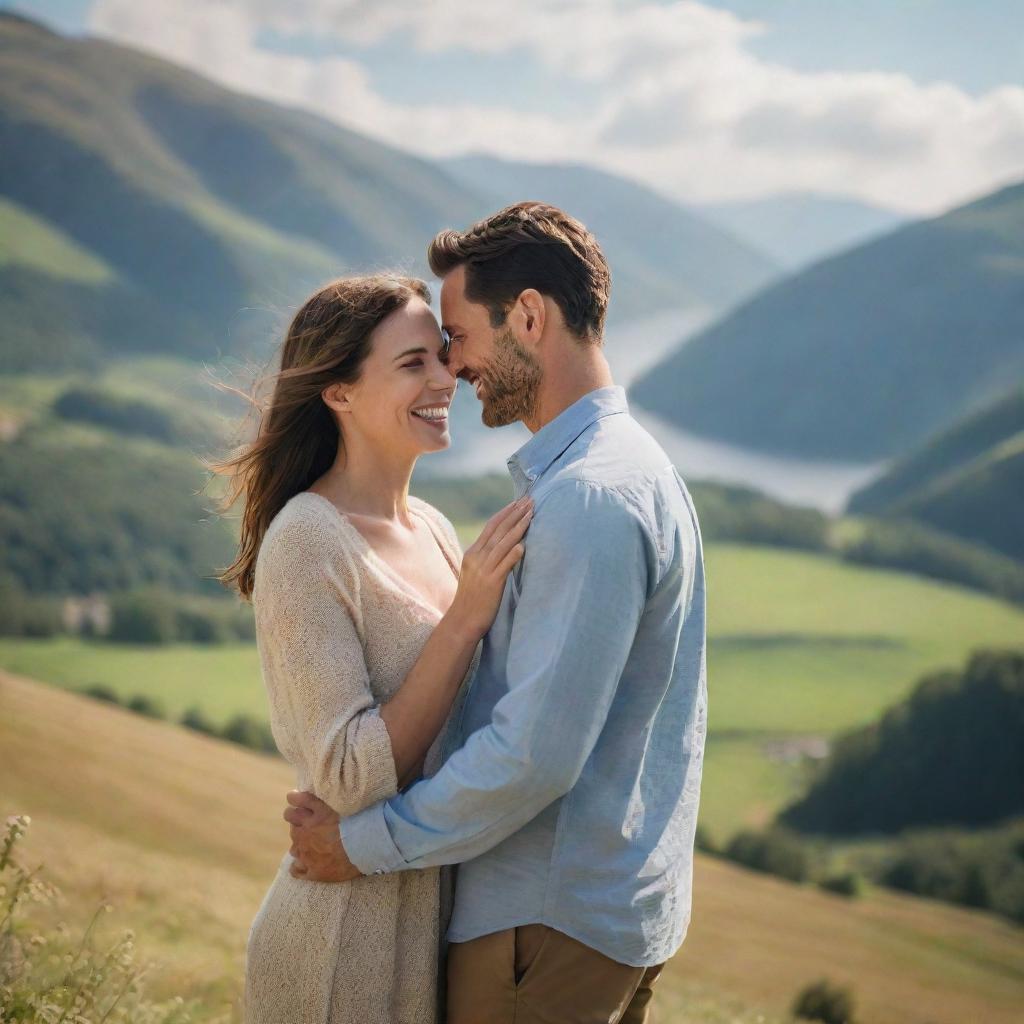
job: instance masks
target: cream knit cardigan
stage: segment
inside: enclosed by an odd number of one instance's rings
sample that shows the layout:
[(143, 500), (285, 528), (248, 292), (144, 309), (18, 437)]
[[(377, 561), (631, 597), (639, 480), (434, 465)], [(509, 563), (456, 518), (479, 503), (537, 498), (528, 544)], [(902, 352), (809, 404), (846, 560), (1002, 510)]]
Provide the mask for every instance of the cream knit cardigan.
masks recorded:
[[(397, 792), (396, 772), (388, 734), (377, 708), (399, 688), (439, 619), (439, 613), (374, 553), (360, 533), (329, 500), (308, 490), (291, 498), (270, 524), (257, 557), (253, 595), (258, 645), (275, 742), (296, 773), (296, 788), (313, 792), (345, 817)], [(435, 868), (360, 878), (351, 883), (320, 883), (295, 879), (288, 873), (292, 857), (287, 853), (252, 925), (248, 941), (244, 1006), (246, 1024), (435, 1024), (439, 1015), (438, 982), (446, 920), (450, 904), (448, 877)], [(457, 576), (461, 553), (451, 524), (432, 507), (410, 496), (408, 509), (427, 523)], [(440, 737), (429, 751), (423, 773), (431, 774), (440, 764)]]

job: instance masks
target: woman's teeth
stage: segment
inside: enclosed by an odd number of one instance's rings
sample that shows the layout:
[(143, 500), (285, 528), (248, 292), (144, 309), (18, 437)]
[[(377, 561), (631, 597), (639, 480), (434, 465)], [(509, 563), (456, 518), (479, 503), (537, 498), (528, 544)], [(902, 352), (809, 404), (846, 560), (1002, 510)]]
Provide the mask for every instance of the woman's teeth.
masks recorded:
[(442, 406), (440, 407), (432, 407), (413, 410), (413, 414), (419, 417), (432, 422), (442, 422), (447, 420), (448, 416), (448, 411), (447, 407)]

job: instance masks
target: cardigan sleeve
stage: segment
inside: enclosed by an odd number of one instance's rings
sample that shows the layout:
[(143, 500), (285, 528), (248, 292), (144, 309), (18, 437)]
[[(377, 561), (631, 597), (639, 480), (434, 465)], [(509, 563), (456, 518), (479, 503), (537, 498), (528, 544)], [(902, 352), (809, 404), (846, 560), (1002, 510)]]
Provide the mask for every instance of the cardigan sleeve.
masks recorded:
[(372, 693), (363, 648), (355, 625), (358, 608), (352, 576), (333, 554), (337, 541), (324, 537), (312, 522), (298, 520), (268, 534), (258, 556), (253, 596), (258, 643), (271, 706), (274, 731), (284, 755), (295, 763), (313, 793), (344, 817), (397, 793), (398, 783), (390, 738)]

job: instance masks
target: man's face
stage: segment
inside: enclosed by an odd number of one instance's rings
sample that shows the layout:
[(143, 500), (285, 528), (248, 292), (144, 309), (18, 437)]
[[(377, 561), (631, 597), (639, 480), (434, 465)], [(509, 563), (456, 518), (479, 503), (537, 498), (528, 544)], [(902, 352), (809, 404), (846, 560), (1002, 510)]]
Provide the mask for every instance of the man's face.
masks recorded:
[(488, 311), (484, 305), (468, 301), (465, 296), (465, 266), (458, 266), (444, 277), (440, 295), (442, 324), (451, 337), (451, 348), (448, 358), (448, 370), (457, 377), (470, 383), (482, 405), (482, 422), (490, 428), (532, 418), (536, 408), (542, 374), (541, 367), (532, 353), (521, 344), (508, 324), (498, 328), (491, 327)]

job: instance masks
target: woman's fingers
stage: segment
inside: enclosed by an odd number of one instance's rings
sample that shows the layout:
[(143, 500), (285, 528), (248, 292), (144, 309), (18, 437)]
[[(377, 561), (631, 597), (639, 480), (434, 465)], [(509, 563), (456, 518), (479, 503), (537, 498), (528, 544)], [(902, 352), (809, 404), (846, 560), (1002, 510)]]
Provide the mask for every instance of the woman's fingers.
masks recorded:
[(514, 545), (508, 552), (498, 568), (498, 572), (503, 580), (512, 570), (525, 554), (525, 545), (521, 542)]
[(492, 516), (485, 525), (473, 547), (484, 547), (491, 539), (496, 531), (505, 520), (516, 513), (520, 509), (524, 499), (519, 499), (508, 504)]
[(505, 530), (493, 538), (488, 552), (487, 563), (492, 566), (500, 567), (509, 551), (521, 541), (532, 520), (533, 512), (532, 506), (528, 506), (516, 520), (508, 525)]

